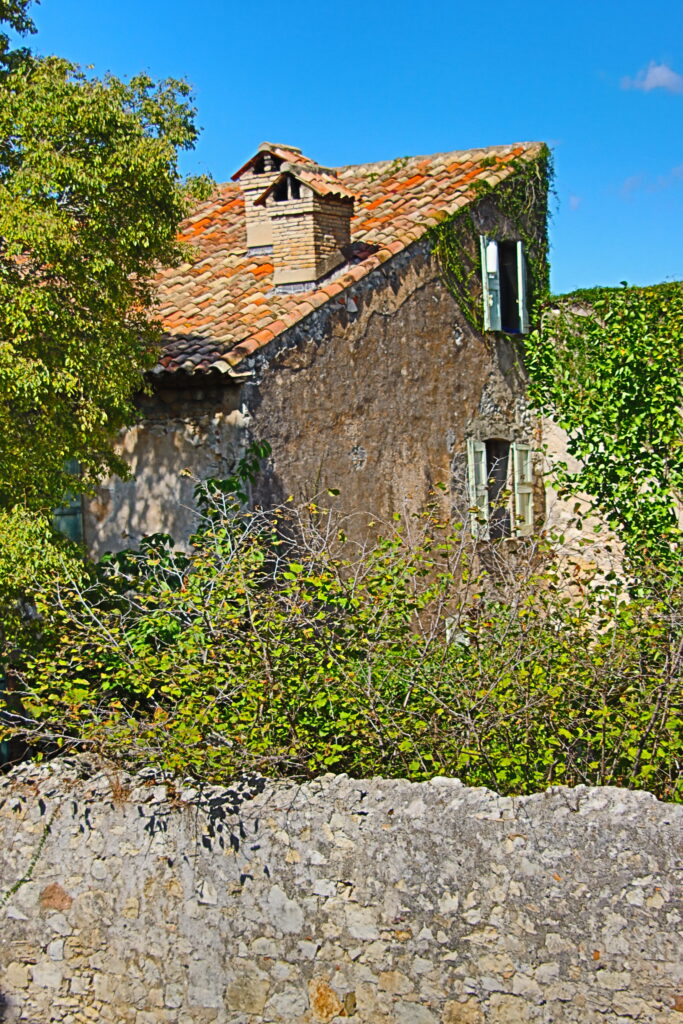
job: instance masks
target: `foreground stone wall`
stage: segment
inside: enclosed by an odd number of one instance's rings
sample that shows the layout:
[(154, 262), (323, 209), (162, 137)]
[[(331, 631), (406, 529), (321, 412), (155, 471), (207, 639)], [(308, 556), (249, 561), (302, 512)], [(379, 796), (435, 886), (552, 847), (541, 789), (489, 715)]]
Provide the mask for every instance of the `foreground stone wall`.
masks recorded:
[(682, 808), (658, 803), (652, 796), (610, 789), (560, 789), (529, 798), (509, 799), (444, 778), (424, 784), (330, 776), (303, 786), (247, 780), (231, 790), (178, 789), (105, 771), (84, 778), (82, 761), (54, 768), (25, 769), (0, 780), (0, 877), (1, 881), (0, 986), (5, 1021), (51, 1022), (290, 1024), (340, 1021), (361, 1024), (524, 1024), (528, 1022), (681, 1022), (681, 903), (675, 887), (680, 858)]

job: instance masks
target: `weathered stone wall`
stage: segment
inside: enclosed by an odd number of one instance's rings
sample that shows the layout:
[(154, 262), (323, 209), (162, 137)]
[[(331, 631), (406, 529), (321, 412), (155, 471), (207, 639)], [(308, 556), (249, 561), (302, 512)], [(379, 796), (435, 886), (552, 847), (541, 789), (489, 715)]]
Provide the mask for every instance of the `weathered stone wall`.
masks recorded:
[(244, 783), (231, 790), (178, 790), (102, 772), (86, 779), (64, 764), (57, 768), (25, 769), (0, 781), (0, 870), (1, 888), (0, 979), (5, 1021), (132, 1024), (330, 1024), (531, 1024), (652, 1022), (675, 1024), (683, 1010), (680, 894), (676, 889), (683, 811), (649, 796), (612, 789), (559, 789), (525, 799), (503, 799), (484, 789), (467, 789), (451, 778), (422, 783), (328, 777), (304, 785)]
[(420, 509), (437, 482), (446, 486), (444, 506), (450, 503), (462, 513), (470, 504), (466, 488), (465, 437), (534, 441), (534, 422), (527, 409), (525, 376), (515, 339), (482, 335), (471, 328), (443, 281), (427, 240), (417, 243), (326, 305), (250, 361), (255, 373), (255, 383), (245, 385), (245, 402), (249, 409), (253, 433), (273, 444), (270, 476), (259, 485), (259, 497), (266, 503), (293, 495), (298, 500), (314, 497), (329, 488), (341, 490), (338, 505), (348, 512), (365, 511), (376, 517)]
[(239, 386), (228, 380), (189, 382), (180, 380), (156, 386), (154, 392), (139, 399), (142, 418), (139, 424), (123, 434), (119, 448), (131, 471), (131, 479), (110, 478), (99, 488), (95, 498), (85, 503), (85, 543), (91, 555), (96, 558), (106, 551), (136, 545), (144, 535), (160, 532), (168, 533), (180, 542), (186, 540), (197, 524), (193, 494), (196, 483), (210, 477), (225, 477), (232, 471), (247, 442), (248, 417), (241, 406)]

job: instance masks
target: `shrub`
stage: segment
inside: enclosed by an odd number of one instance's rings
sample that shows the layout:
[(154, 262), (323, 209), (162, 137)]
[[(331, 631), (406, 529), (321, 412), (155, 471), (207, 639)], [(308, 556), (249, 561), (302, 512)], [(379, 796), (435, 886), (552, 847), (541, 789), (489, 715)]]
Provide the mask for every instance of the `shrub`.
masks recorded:
[(203, 519), (188, 552), (178, 551), (167, 537), (150, 537), (136, 550), (109, 557), (86, 573), (60, 575), (38, 593), (39, 623), (32, 648), (13, 670), (23, 707), (6, 711), (7, 729), (42, 753), (85, 747), (130, 767), (142, 763), (221, 782), (244, 770), (303, 779), (327, 771), (424, 779), (444, 773), (506, 793), (528, 793), (556, 783), (610, 784), (649, 789), (665, 799), (682, 799), (681, 595), (677, 588), (638, 600), (624, 597), (618, 582), (584, 578), (570, 588), (543, 543), (489, 545), (485, 572), (466, 528), (447, 526), (429, 512), (421, 520), (395, 521), (384, 537), (357, 549), (345, 539), (343, 518), (311, 505), (268, 513), (241, 511), (232, 489), (209, 484), (203, 491)]

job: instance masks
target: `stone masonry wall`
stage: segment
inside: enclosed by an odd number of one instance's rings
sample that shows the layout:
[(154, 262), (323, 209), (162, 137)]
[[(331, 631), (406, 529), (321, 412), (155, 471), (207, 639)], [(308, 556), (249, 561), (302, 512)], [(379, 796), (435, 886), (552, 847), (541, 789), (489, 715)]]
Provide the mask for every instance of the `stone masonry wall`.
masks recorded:
[(197, 526), (194, 492), (196, 484), (210, 477), (225, 477), (232, 472), (247, 443), (248, 417), (241, 406), (239, 386), (228, 380), (185, 388), (156, 386), (154, 393), (138, 398), (143, 419), (137, 425), (124, 432), (119, 442), (119, 452), (126, 460), (132, 475), (130, 479), (109, 478), (100, 485), (94, 497), (85, 503), (85, 542), (91, 556), (98, 557), (106, 552), (137, 545), (143, 536), (157, 532), (170, 533), (177, 542), (184, 543)]
[[(332, 504), (325, 489), (339, 489), (338, 508), (388, 518), (395, 512), (409, 515), (423, 508), (437, 484), (446, 486), (442, 496), (445, 513), (455, 508), (459, 518), (469, 506), (465, 467), (466, 436), (535, 442), (535, 421), (527, 409), (525, 374), (514, 339), (480, 336), (467, 322), (444, 283), (427, 241), (420, 241), (306, 319), (244, 364), (254, 371), (254, 380), (245, 385), (244, 398), (254, 435), (273, 444), (267, 471), (257, 482), (257, 497), (265, 506), (293, 495), (297, 501), (323, 496), (325, 504)], [(355, 519), (358, 540), (368, 533), (361, 515)]]
[(83, 778), (83, 762), (23, 769), (0, 780), (0, 1018), (7, 1022), (146, 1024), (397, 1024), (674, 1023), (683, 1019), (680, 894), (676, 890), (683, 809), (659, 803), (652, 796), (611, 789), (557, 789), (525, 799), (504, 798), (442, 778), (423, 784), (329, 776), (303, 785), (246, 780), (230, 789), (177, 788), (104, 770)]

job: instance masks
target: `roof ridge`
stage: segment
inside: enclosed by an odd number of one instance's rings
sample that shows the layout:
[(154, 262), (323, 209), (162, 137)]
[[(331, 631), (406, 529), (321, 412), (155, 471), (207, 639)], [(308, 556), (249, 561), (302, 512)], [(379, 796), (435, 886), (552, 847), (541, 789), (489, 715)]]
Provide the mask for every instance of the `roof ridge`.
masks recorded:
[(491, 146), (470, 147), (466, 149), (459, 150), (441, 151), (429, 154), (404, 155), (388, 159), (357, 164), (339, 165), (333, 169), (338, 171), (362, 169), (393, 165), (401, 161), (418, 161), (427, 160), (434, 161), (440, 158), (451, 158), (457, 156), (473, 155), (478, 153), (507, 152), (522, 147), (526, 152), (534, 147), (542, 147), (544, 143), (537, 141), (521, 141), (501, 145)]

